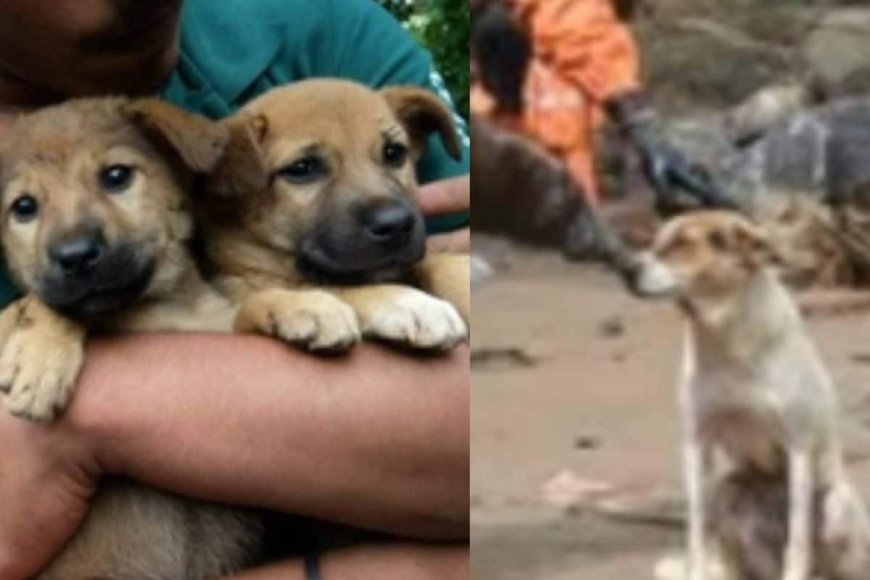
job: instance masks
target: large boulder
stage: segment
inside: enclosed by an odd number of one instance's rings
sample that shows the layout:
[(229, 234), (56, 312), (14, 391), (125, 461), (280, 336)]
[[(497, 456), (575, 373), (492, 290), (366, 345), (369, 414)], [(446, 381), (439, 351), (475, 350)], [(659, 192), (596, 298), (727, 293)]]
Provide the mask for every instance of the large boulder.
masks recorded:
[(645, 84), (651, 91), (660, 110), (676, 116), (683, 116), (688, 112), (709, 111), (735, 105), (762, 88), (798, 82), (812, 83), (822, 87), (833, 98), (870, 92), (870, 68), (866, 56), (870, 51), (870, 7), (864, 2), (810, 0), (799, 2), (772, 2), (768, 0), (657, 0), (646, 4), (646, 10), (636, 10), (632, 23), (641, 47)]
[(802, 47), (802, 55), (812, 76), (824, 83), (835, 97), (870, 92), (870, 62), (867, 57), (870, 52), (870, 10), (866, 7), (852, 7), (829, 12), (820, 17), (812, 32), (807, 37)]

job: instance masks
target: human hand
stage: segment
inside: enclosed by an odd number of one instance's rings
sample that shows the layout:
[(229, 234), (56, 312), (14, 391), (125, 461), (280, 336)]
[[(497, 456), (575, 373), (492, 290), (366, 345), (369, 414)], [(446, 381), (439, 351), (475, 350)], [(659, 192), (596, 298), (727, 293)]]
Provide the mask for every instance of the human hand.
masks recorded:
[(85, 438), (77, 433), (72, 421), (65, 417), (50, 425), (32, 423), (14, 417), (3, 409), (0, 413), (0, 507), (0, 579), (17, 580), (31, 577), (50, 562), (82, 521), (86, 513), (89, 499), (94, 492), (100, 469)]
[[(421, 187), (418, 193), (418, 203), (423, 214), (427, 216), (435, 216), (470, 211), (470, 180), (469, 176), (465, 176), (431, 183)], [(470, 251), (470, 228), (466, 227), (458, 230), (430, 236), (428, 242), (429, 251), (452, 253), (462, 253)]]
[(679, 196), (680, 191), (687, 193), (703, 206), (727, 209), (736, 209), (736, 205), (704, 166), (691, 160), (687, 154), (673, 143), (660, 129), (657, 117), (643, 93), (630, 93), (615, 98), (607, 103), (607, 108), (613, 118), (621, 127), (627, 138), (639, 154), (644, 174), (656, 194), (657, 206), (662, 213), (668, 213), (684, 205)]
[(681, 190), (693, 196), (702, 206), (729, 209), (734, 209), (734, 205), (706, 168), (689, 160), (685, 153), (673, 145), (660, 135), (653, 126), (635, 128), (630, 134), (634, 136), (632, 140), (639, 154), (645, 176), (656, 193), (658, 205), (664, 212), (680, 205), (676, 192)]

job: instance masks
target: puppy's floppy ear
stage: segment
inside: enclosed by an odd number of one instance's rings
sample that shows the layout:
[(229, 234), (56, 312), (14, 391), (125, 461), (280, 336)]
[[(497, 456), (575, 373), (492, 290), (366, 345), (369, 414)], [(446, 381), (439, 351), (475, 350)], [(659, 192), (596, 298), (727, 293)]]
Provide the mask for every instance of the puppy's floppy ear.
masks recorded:
[(220, 158), (228, 141), (228, 133), (220, 123), (190, 113), (157, 98), (145, 98), (132, 101), (125, 108), (125, 113), (129, 119), (148, 135), (169, 146), (189, 168), (196, 172), (204, 173), (212, 170)]
[(381, 90), (380, 93), (409, 133), (416, 151), (423, 152), (425, 145), (425, 141), (433, 132), (438, 132), (448, 153), (456, 160), (460, 160), (462, 155), (458, 132), (454, 124), (451, 111), (436, 95), (425, 89), (417, 87), (390, 87)]
[(261, 191), (268, 185), (269, 175), (263, 159), (261, 144), (268, 130), (268, 119), (262, 115), (243, 113), (227, 120), (225, 124), (229, 137), (228, 143), (220, 160), (208, 179), (207, 188), (208, 193), (224, 196), (242, 195)]
[(782, 265), (784, 261), (782, 256), (767, 235), (758, 226), (747, 223), (740, 223), (735, 227), (734, 236), (737, 242), (737, 250), (745, 263), (751, 267), (776, 266)]

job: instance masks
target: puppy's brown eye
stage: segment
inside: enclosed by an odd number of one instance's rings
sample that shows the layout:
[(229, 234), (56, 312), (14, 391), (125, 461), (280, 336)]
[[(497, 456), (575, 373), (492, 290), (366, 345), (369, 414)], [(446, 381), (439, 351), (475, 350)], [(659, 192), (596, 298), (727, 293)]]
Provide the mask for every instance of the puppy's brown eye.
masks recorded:
[(324, 162), (320, 159), (316, 157), (306, 157), (296, 161), (279, 171), (278, 176), (286, 181), (295, 184), (307, 184), (315, 181), (327, 174), (327, 168)]
[(23, 223), (29, 222), (37, 216), (39, 209), (39, 205), (36, 199), (32, 196), (28, 194), (24, 194), (19, 197), (11, 204), (10, 209), (17, 221)]
[(728, 241), (727, 237), (723, 232), (719, 231), (712, 231), (709, 235), (709, 242), (712, 248), (718, 251), (723, 252), (728, 249)]
[(384, 146), (383, 153), (383, 159), (385, 164), (394, 168), (401, 168), (406, 162), (408, 155), (408, 149), (406, 146), (399, 143), (388, 143)]
[(120, 164), (115, 164), (99, 170), (98, 179), (101, 187), (111, 193), (119, 193), (127, 189), (132, 182), (134, 171), (132, 167)]

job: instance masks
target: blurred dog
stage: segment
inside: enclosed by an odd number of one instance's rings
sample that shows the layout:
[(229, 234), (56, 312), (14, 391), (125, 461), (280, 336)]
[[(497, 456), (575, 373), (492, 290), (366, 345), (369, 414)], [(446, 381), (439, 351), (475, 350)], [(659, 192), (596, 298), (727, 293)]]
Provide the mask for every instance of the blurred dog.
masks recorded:
[[(773, 270), (778, 256), (760, 231), (738, 214), (705, 210), (673, 219), (660, 232), (651, 251), (638, 258), (629, 280), (631, 288), (641, 296), (671, 298), (678, 303), (689, 321), (681, 379), (681, 410), (684, 422), (684, 471), (689, 507), (688, 577), (693, 580), (708, 578), (706, 530), (710, 523), (722, 545), (725, 567), (739, 580), (809, 580), (817, 575), (832, 580), (866, 579), (870, 565), (870, 526), (863, 506), (847, 478), (837, 428), (836, 388), (802, 325), (798, 309)], [(715, 448), (721, 448), (729, 462), (729, 473), (718, 482), (712, 504), (718, 517), (710, 519), (705, 494)]]
[[(21, 118), (14, 126), (0, 164), (3, 216), (2, 240), (9, 272), (28, 295), (0, 314), (0, 382), (7, 408), (17, 415), (33, 420), (50, 421), (67, 403), (82, 362), (84, 334), (89, 331), (174, 330), (231, 330), (237, 308), (202, 280), (188, 249), (194, 227), (187, 196), (195, 175), (212, 169), (228, 140), (224, 128), (153, 99), (134, 101), (111, 98), (74, 100)], [(206, 578), (237, 572), (257, 555), (260, 532), (259, 520), (240, 511), (184, 500), (124, 482), (102, 484), (86, 521), (62, 553), (38, 578), (42, 580), (66, 580), (86, 578)]]
[(198, 209), (206, 257), (218, 286), (239, 302), (259, 290), (259, 296), (246, 300), (237, 320), (237, 331), (257, 330), (292, 343), (342, 345), (355, 340), (354, 329), (335, 328), (328, 309), (318, 312), (286, 308), (287, 303), (307, 304), (312, 293), (351, 305), (359, 322), (358, 334), (416, 349), (445, 350), (466, 339), (467, 329), (457, 309), (468, 319), (470, 307), (470, 267), (468, 255), (425, 254), (425, 224), (416, 204), (415, 164), (432, 133), (438, 134), (451, 154), (457, 158), (461, 151), (450, 111), (429, 91), (411, 87), (392, 87), (377, 92), (355, 83), (321, 78), (277, 88), (251, 102), (226, 123), (231, 136), (225, 155), (207, 181)]

